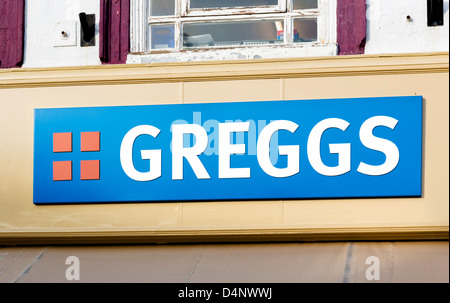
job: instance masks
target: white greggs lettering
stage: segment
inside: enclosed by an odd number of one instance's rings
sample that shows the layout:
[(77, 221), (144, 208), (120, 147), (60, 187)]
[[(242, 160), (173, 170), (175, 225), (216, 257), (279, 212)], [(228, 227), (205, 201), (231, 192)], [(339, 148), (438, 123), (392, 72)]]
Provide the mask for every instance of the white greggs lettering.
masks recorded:
[[(183, 180), (183, 159), (187, 160), (198, 179), (210, 179), (210, 176), (198, 157), (206, 151), (208, 143), (208, 134), (202, 126), (195, 124), (172, 125), (172, 180)], [(311, 131), (307, 143), (307, 153), (311, 166), (320, 174), (327, 176), (336, 176), (344, 174), (351, 170), (351, 143), (329, 144), (330, 153), (338, 154), (338, 165), (333, 167), (325, 165), (321, 159), (320, 150), (321, 137), (326, 130), (332, 128), (337, 128), (345, 132), (350, 124), (344, 120), (336, 118), (331, 118), (320, 121)], [(291, 121), (283, 120), (278, 120), (270, 123), (261, 131), (257, 143), (257, 160), (262, 170), (271, 177), (282, 178), (292, 176), (300, 172), (300, 145), (284, 145), (278, 147), (279, 155), (287, 155), (287, 166), (283, 168), (276, 168), (269, 159), (269, 144), (273, 135), (280, 130), (286, 130), (293, 134), (297, 131), (299, 125)], [(373, 129), (378, 126), (384, 126), (394, 130), (399, 120), (386, 116), (375, 116), (365, 121), (361, 126), (359, 134), (362, 144), (367, 148), (384, 153), (387, 158), (383, 164), (375, 166), (361, 162), (357, 169), (358, 172), (367, 175), (377, 176), (386, 174), (394, 170), (399, 161), (399, 150), (393, 142), (373, 136)], [(161, 150), (141, 150), (141, 156), (143, 160), (151, 160), (148, 172), (141, 172), (136, 170), (133, 164), (132, 156), (133, 144), (137, 137), (141, 135), (148, 135), (156, 139), (160, 132), (156, 127), (148, 125), (141, 125), (135, 127), (128, 132), (123, 139), (120, 151), (120, 159), (123, 170), (131, 179), (138, 181), (150, 181), (161, 177)], [(218, 172), (220, 179), (239, 178), (250, 178), (251, 173), (250, 168), (230, 168), (230, 156), (234, 154), (240, 155), (245, 154), (246, 144), (230, 144), (230, 137), (231, 133), (245, 132), (249, 131), (250, 122), (235, 122), (231, 123), (219, 123)], [(195, 138), (195, 144), (191, 147), (184, 147), (184, 134), (192, 134)]]

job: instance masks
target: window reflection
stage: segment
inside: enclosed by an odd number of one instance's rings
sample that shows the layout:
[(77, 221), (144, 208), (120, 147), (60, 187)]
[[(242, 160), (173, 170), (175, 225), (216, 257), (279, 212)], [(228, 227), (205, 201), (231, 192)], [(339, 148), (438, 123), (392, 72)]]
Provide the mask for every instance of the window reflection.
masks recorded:
[(175, 15), (175, 0), (150, 0), (150, 16), (171, 16)]
[(216, 22), (188, 24), (184, 24), (183, 29), (183, 46), (188, 47), (228, 46), (247, 45), (252, 45), (282, 43), (283, 41), (277, 34), (277, 24), (283, 26), (283, 20), (268, 20), (266, 21), (246, 21), (224, 22)]
[(299, 42), (313, 42), (317, 41), (317, 20), (316, 18), (306, 19), (296, 18), (298, 19), (294, 19), (294, 42), (298, 43)]
[(244, 7), (261, 6), (278, 5), (278, 0), (190, 0), (190, 8), (215, 8), (236, 7)]
[(293, 9), (296, 10), (307, 9), (311, 9), (318, 8), (318, 0), (293, 0)]
[(174, 25), (172, 24), (168, 24), (166, 25), (155, 25), (151, 26), (151, 48), (154, 49), (161, 49), (174, 48), (175, 44), (174, 41), (175, 43), (174, 37), (175, 39), (174, 30)]

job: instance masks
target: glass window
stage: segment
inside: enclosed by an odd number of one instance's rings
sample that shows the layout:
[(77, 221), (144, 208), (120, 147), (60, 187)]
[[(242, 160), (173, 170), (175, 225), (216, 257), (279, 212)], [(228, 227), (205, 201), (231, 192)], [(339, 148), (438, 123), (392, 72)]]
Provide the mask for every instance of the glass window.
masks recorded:
[(221, 0), (190, 0), (190, 8), (221, 8), (244, 7), (267, 6), (278, 5), (278, 0)]
[(150, 0), (150, 16), (171, 16), (175, 15), (175, 1), (177, 0)]
[(296, 10), (311, 9), (318, 8), (318, 0), (293, 0), (293, 9)]
[(175, 32), (173, 24), (168, 24), (164, 25), (152, 25), (151, 28), (151, 48), (154, 49), (161, 49), (174, 48), (175, 44), (175, 36), (174, 32)]
[[(271, 50), (282, 53), (282, 47), (286, 46), (286, 52), (294, 52), (300, 49), (305, 49), (308, 43), (320, 51), (316, 46), (320, 43), (325, 51), (333, 50), (335, 41), (328, 23), (334, 12), (337, 0), (320, 1), (316, 0), (131, 0), (131, 34), (130, 47), (131, 52), (137, 55), (152, 54), (159, 54), (158, 50), (181, 52), (187, 57), (191, 54), (203, 53), (206, 49), (211, 48), (211, 52), (224, 53), (214, 49), (220, 49), (246, 48), (245, 53), (258, 52), (258, 46), (265, 55), (270, 56)], [(199, 52), (190, 52), (194, 49), (203, 49)], [(320, 25), (324, 30), (319, 30)], [(187, 49), (191, 51), (182, 52)]]
[(279, 43), (283, 43), (282, 36), (279, 40), (277, 29), (277, 24), (283, 25), (283, 20), (266, 20), (262, 21), (241, 21), (219, 22), (190, 23), (183, 25), (183, 47), (191, 47), (226, 46), (251, 45), (257, 45)]
[(296, 18), (293, 23), (294, 27), (294, 43), (307, 42), (316, 42), (318, 39), (318, 32), (317, 19), (315, 18)]

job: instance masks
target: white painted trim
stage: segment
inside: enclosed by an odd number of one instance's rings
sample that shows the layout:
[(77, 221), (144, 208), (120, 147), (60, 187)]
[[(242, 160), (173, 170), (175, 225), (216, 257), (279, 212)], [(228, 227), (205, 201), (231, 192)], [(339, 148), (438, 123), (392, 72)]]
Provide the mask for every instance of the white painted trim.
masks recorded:
[(148, 0), (131, 0), (130, 15), (130, 51), (133, 53), (144, 53), (148, 48), (147, 42), (151, 40), (147, 37), (148, 31), (148, 25), (146, 21), (148, 15), (149, 5)]
[(127, 63), (131, 64), (148, 63), (192, 62), (211, 61), (236, 60), (269, 59), (295, 58), (308, 57), (315, 57), (319, 56), (326, 57), (337, 55), (337, 44), (327, 44), (295, 43), (297, 44), (275, 46), (241, 47), (198, 49), (178, 51), (173, 51), (159, 52), (144, 54), (128, 54)]

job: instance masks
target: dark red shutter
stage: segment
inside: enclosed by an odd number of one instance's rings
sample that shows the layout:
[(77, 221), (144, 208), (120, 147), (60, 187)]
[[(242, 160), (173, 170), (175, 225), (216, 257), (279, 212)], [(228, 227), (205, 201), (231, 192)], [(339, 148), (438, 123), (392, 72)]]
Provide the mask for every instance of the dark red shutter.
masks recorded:
[(364, 54), (366, 39), (366, 0), (337, 0), (337, 41), (339, 49), (339, 55)]
[(0, 68), (6, 68), (19, 67), (23, 64), (24, 34), (24, 14), (25, 0), (0, 0)]
[(129, 37), (130, 15), (130, 0), (100, 0), (100, 50), (100, 59), (105, 64), (119, 64), (126, 63), (127, 55), (129, 51)]

